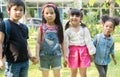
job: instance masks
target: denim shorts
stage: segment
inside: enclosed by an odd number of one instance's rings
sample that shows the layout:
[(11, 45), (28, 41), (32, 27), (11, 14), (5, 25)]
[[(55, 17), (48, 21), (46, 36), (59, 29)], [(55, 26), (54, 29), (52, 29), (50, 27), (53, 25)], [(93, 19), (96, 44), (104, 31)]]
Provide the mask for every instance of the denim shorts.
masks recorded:
[(44, 70), (55, 69), (60, 69), (61, 67), (61, 56), (53, 56), (47, 55), (45, 56), (40, 56), (40, 70)]
[(25, 61), (25, 62), (14, 63), (6, 62), (5, 65), (6, 69), (5, 70), (5, 77), (28, 77), (28, 71), (29, 65), (29, 61)]

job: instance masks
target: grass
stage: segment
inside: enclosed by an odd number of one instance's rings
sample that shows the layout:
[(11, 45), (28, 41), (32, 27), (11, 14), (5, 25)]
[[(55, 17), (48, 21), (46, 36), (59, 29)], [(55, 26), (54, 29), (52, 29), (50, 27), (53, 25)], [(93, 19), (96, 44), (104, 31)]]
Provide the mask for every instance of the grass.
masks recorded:
[[(116, 41), (115, 46), (115, 53), (118, 64), (116, 65), (115, 66), (112, 60), (108, 67), (107, 77), (120, 77), (120, 72), (119, 74), (120, 70), (120, 57), (119, 59), (120, 51), (120, 44), (119, 46), (120, 41), (120, 37), (116, 36), (114, 36), (115, 38), (115, 43)], [(35, 65), (33, 65), (30, 61), (29, 72), (28, 77), (43, 77), (41, 75), (41, 71), (39, 69), (39, 64)], [(35, 55), (35, 46), (36, 40), (35, 40), (37, 35), (37, 31), (33, 30), (35, 29), (30, 29), (30, 39), (28, 41), (32, 54)], [(87, 76), (90, 77), (98, 77), (98, 73), (94, 64), (93, 62), (91, 65), (92, 66), (88, 68), (87, 72)], [(61, 71), (61, 77), (70, 77), (70, 69), (68, 68), (62, 68)], [(0, 70), (0, 77), (4, 77), (4, 70)], [(53, 77), (52, 71), (51, 70), (49, 74), (51, 75), (48, 77)], [(79, 75), (79, 73), (77, 77), (81, 77)]]

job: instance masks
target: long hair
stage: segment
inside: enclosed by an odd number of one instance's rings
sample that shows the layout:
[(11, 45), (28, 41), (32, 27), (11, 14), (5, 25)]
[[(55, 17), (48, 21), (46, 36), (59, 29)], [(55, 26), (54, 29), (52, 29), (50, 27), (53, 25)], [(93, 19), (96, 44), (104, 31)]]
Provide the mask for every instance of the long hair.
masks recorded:
[[(79, 16), (82, 20), (83, 16), (82, 9), (81, 10), (75, 9), (70, 9), (70, 11), (69, 15), (74, 15)], [(68, 21), (65, 26), (65, 31), (68, 27), (69, 29), (70, 23), (70, 21)], [(80, 22), (82, 27), (86, 27), (86, 25), (81, 22)]]
[(54, 3), (48, 2), (50, 3), (45, 3), (47, 4), (43, 5), (42, 10), (42, 23), (46, 23), (46, 21), (43, 15), (44, 11), (45, 8), (48, 7), (52, 7), (54, 9), (56, 16), (54, 23), (55, 23), (57, 27), (57, 31), (59, 42), (60, 43), (64, 42), (63, 41), (64, 36), (63, 35), (63, 27), (60, 19), (60, 15), (58, 9)]

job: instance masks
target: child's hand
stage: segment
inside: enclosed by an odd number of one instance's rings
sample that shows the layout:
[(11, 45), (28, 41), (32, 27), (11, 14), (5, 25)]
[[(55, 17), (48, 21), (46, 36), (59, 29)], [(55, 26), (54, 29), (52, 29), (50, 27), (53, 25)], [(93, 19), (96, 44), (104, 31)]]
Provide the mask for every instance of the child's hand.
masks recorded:
[(68, 57), (66, 56), (64, 56), (64, 60), (63, 65), (65, 67), (67, 67), (68, 61)]
[(40, 61), (35, 57), (30, 57), (30, 61), (31, 60), (33, 64), (36, 64)]
[(116, 59), (113, 59), (115, 66), (117, 63)]
[(64, 61), (63, 66), (66, 67), (67, 67), (67, 63), (68, 65), (67, 61)]
[(90, 59), (92, 63), (94, 60), (94, 56), (92, 55), (90, 55)]
[(0, 59), (0, 69), (4, 69), (5, 68), (4, 61), (3, 63), (2, 59)]

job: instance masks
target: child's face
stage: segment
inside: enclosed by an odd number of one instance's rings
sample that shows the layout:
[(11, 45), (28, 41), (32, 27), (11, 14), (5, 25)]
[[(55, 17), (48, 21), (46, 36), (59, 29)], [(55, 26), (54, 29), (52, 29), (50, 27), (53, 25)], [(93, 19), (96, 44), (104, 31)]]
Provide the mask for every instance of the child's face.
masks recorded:
[(56, 16), (54, 9), (51, 7), (46, 7), (44, 10), (44, 11), (43, 15), (45, 19), (48, 24), (54, 24), (54, 23)]
[(108, 21), (107, 20), (104, 24), (103, 29), (104, 34), (107, 36), (108, 36), (113, 32), (114, 28), (114, 24), (112, 22)]
[(22, 6), (18, 6), (14, 5), (16, 6), (12, 6), (10, 10), (7, 10), (8, 13), (10, 17), (10, 19), (16, 22), (20, 21), (18, 20), (21, 19), (24, 14), (24, 8)]
[(70, 15), (70, 21), (73, 27), (74, 26), (78, 26), (81, 21), (81, 19), (79, 15), (77, 15), (73, 14), (75, 15)]

